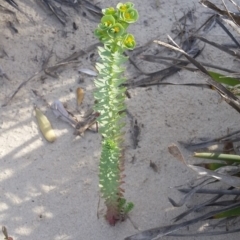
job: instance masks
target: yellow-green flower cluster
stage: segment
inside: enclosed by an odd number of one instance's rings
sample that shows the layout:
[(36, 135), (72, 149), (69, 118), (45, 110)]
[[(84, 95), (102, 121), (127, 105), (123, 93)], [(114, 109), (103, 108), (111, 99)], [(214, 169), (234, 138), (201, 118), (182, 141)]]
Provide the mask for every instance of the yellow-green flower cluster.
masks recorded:
[(116, 6), (116, 10), (112, 7), (103, 10), (104, 15), (101, 20), (101, 22), (98, 27), (95, 31), (95, 36), (112, 50), (112, 52), (119, 50), (118, 46), (123, 50), (127, 49), (131, 50), (135, 47), (136, 43), (135, 39), (133, 35), (126, 32), (127, 29), (130, 23), (136, 22), (138, 18), (138, 11), (134, 8), (134, 4), (130, 2), (126, 3), (120, 3)]

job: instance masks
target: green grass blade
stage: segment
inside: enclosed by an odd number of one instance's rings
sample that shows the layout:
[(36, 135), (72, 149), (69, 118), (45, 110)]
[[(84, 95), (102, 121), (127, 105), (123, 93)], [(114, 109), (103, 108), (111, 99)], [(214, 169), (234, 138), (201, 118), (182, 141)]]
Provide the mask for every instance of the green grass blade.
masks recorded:
[(214, 160), (229, 161), (237, 163), (240, 163), (240, 157), (239, 155), (229, 154), (213, 153), (197, 153), (195, 152), (193, 156), (198, 158), (202, 158)]
[(230, 77), (228, 77), (219, 73), (214, 72), (210, 71), (208, 71), (208, 72), (213, 79), (217, 82), (222, 83), (220, 84), (225, 84), (229, 86), (235, 86), (240, 84), (240, 81), (238, 79)]
[(219, 213), (211, 217), (214, 219), (224, 218), (229, 217), (239, 216), (240, 214), (240, 207), (236, 207), (238, 208), (235, 208)]
[(227, 166), (227, 164), (217, 163), (202, 163), (198, 164), (195, 164), (193, 165), (203, 167), (210, 170), (214, 170), (213, 171), (221, 167)]

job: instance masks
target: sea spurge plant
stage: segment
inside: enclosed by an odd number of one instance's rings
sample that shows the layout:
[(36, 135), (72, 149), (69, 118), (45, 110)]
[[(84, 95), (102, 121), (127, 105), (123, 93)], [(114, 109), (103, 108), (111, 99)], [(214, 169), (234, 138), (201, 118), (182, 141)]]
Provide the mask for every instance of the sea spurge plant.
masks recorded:
[(123, 164), (123, 133), (125, 110), (125, 94), (126, 88), (122, 86), (126, 79), (121, 75), (124, 71), (123, 63), (127, 62), (127, 58), (123, 54), (125, 50), (131, 50), (135, 47), (136, 43), (133, 35), (126, 32), (129, 24), (135, 22), (138, 18), (138, 13), (131, 2), (124, 3), (119, 3), (116, 8), (111, 7), (103, 10), (103, 16), (100, 23), (95, 31), (95, 36), (102, 42), (104, 46), (97, 49), (101, 60), (95, 65), (99, 73), (95, 82), (96, 90), (94, 94), (96, 102), (94, 109), (100, 114), (98, 118), (99, 127), (99, 131), (102, 135), (102, 149), (99, 166), (99, 182), (100, 190), (105, 201), (107, 208), (106, 218), (111, 225), (115, 225), (116, 222), (124, 219), (126, 215), (133, 207), (133, 203), (127, 203), (123, 196), (123, 190), (120, 185), (123, 183), (121, 173), (124, 169)]

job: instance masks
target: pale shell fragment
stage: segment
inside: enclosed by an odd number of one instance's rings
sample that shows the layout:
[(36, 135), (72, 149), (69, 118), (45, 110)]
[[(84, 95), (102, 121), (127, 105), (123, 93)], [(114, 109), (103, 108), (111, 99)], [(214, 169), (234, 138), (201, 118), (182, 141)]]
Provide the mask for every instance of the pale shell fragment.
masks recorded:
[(95, 78), (98, 74), (94, 71), (89, 69), (84, 68), (80, 68), (79, 70), (78, 68), (78, 71), (86, 74), (91, 76), (95, 76)]

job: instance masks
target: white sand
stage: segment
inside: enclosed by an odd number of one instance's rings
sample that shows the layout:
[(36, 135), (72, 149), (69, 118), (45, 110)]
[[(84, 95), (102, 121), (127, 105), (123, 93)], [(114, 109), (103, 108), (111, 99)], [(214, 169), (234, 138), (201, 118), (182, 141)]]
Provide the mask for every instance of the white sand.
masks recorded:
[[(31, 89), (37, 90), (51, 104), (56, 98), (67, 104), (69, 109), (78, 115), (83, 114), (93, 103), (92, 91), (94, 87), (92, 77), (81, 74), (71, 67), (67, 67), (57, 79), (48, 77), (43, 81), (38, 78), (24, 86), (8, 105), (0, 109), (0, 225), (5, 225), (14, 240), (38, 240), (42, 239), (53, 240), (120, 240), (137, 232), (129, 220), (112, 227), (108, 225), (104, 218), (105, 207), (102, 200), (98, 211), (99, 192), (98, 183), (98, 165), (100, 153), (100, 135), (88, 131), (82, 138), (75, 138), (71, 126), (57, 119), (43, 101), (32, 93)], [(142, 230), (169, 224), (174, 217), (186, 208), (174, 209), (169, 202), (168, 197), (179, 200), (182, 196), (172, 187), (186, 183), (196, 176), (193, 172), (177, 161), (170, 155), (167, 148), (170, 144), (202, 137), (216, 137), (238, 129), (239, 114), (222, 100), (217, 93), (211, 90), (190, 87), (176, 86), (154, 87), (148, 88), (138, 88), (130, 90), (132, 98), (126, 100), (128, 109), (142, 125), (139, 148), (133, 150), (129, 132), (129, 118), (127, 127), (126, 142), (125, 183), (126, 199), (135, 203), (135, 209), (130, 213), (130, 217), (137, 227)], [(7, 55), (0, 58), (0, 66), (10, 79), (0, 78), (0, 99), (1, 105), (14, 92), (18, 85), (40, 70), (42, 65), (52, 50), (58, 60), (66, 57), (75, 51), (86, 48), (97, 41), (92, 34), (97, 24), (79, 16), (74, 10), (64, 8), (72, 17), (64, 28), (51, 14), (47, 13), (32, 0), (21, 0), (18, 5), (36, 21), (36, 25), (31, 24), (24, 15), (17, 13), (20, 24), (14, 23), (19, 32), (15, 34), (6, 27), (7, 21), (14, 21), (12, 16), (0, 13), (0, 47), (6, 51)], [(184, 12), (195, 6), (196, 26), (207, 17), (207, 9), (202, 7), (197, 0), (171, 0), (165, 1), (147, 0), (135, 1), (136, 7), (139, 11), (140, 20), (130, 28), (135, 35), (139, 47), (155, 37), (166, 42), (167, 33), (172, 35), (170, 31), (176, 18), (181, 17)], [(33, 112), (34, 103), (40, 107), (50, 119), (58, 137), (54, 144), (47, 143), (39, 131)], [(204, 77), (200, 74), (182, 71), (165, 80), (171, 82), (204, 82)], [(214, 54), (213, 49), (207, 48), (199, 59), (211, 62), (218, 58), (218, 64), (223, 65), (227, 58), (228, 67), (232, 68), (237, 65), (226, 55)], [(75, 90), (78, 86), (84, 88), (86, 95), (79, 114), (76, 110)], [(211, 39), (228, 42), (230, 41), (218, 26), (211, 34)], [(100, 1), (100, 7), (115, 6), (119, 1)], [(78, 67), (92, 68), (85, 56)], [(129, 66), (126, 74), (129, 78), (136, 75), (136, 70)], [(150, 160), (158, 165), (159, 173), (155, 173), (149, 166)], [(72, 27), (73, 18), (79, 28), (75, 32)], [(192, 161), (190, 153), (183, 151), (187, 160)], [(230, 239), (239, 239), (239, 234), (231, 234)], [(227, 239), (227, 236), (206, 238), (207, 239)], [(152, 67), (145, 67), (145, 71), (154, 71)], [(84, 78), (84, 83), (78, 83), (80, 78)], [(142, 62), (142, 67), (151, 65)], [(135, 163), (131, 162), (135, 155)], [(99, 220), (96, 216), (99, 211)]]

